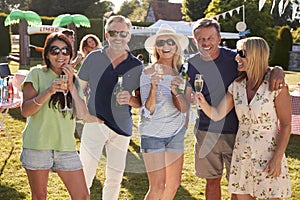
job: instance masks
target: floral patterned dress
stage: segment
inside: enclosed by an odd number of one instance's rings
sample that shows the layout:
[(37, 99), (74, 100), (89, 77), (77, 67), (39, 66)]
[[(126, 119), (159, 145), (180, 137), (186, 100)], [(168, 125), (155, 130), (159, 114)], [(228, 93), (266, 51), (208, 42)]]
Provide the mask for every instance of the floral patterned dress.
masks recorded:
[(268, 90), (269, 86), (268, 81), (265, 80), (259, 88), (252, 100), (248, 104), (246, 89), (246, 80), (239, 82), (234, 81), (229, 87), (228, 91), (233, 95), (235, 108), (239, 121), (239, 127), (233, 152), (229, 181), (229, 192), (237, 194), (250, 194), (251, 196), (263, 199), (268, 198), (286, 198), (291, 196), (291, 190), (289, 173), (285, 156), (283, 157), (282, 162), (281, 173), (279, 177), (275, 178), (269, 176), (263, 170), (267, 163), (272, 157), (276, 147), (276, 140), (278, 136), (278, 119), (276, 113), (274, 102), (275, 98), (278, 94), (278, 92), (271, 92)]

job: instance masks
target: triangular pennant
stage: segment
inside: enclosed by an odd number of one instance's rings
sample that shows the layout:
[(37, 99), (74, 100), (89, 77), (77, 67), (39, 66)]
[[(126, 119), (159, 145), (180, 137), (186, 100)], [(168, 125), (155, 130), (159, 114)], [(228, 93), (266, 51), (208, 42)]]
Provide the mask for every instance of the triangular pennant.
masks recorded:
[(223, 13), (222, 14), (223, 19), (227, 18), (226, 17), (226, 13), (227, 12)]
[(241, 7), (237, 7), (235, 10), (237, 11), (237, 14), (239, 14), (240, 10)]
[(281, 18), (283, 11), (283, 0), (280, 0), (279, 4), (278, 5), (278, 9), (279, 15)]
[[(259, 0), (259, 11), (261, 11), (266, 1), (267, 0)], [(276, 0), (274, 0), (274, 1), (275, 1)]]

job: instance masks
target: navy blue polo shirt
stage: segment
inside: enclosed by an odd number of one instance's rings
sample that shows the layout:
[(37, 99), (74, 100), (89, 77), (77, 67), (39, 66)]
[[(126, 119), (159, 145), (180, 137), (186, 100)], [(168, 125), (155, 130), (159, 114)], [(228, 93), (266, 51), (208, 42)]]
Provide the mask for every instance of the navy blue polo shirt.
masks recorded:
[(128, 51), (128, 57), (123, 61), (115, 68), (109, 63), (99, 80), (96, 91), (95, 98), (95, 105), (96, 115), (99, 119), (103, 120), (106, 125), (118, 134), (126, 136), (132, 136), (132, 128), (131, 107), (128, 105), (122, 105), (116, 106), (116, 97), (114, 93), (118, 78), (119, 73), (123, 75), (123, 88), (131, 93), (135, 90), (138, 90), (140, 86), (140, 76), (142, 72), (143, 66), (141, 62)]
[[(203, 74), (204, 82), (202, 93), (210, 105), (217, 107), (220, 102), (226, 94), (228, 87), (235, 79), (238, 76), (237, 63), (235, 60), (236, 53), (232, 50), (226, 48), (220, 47), (220, 54), (215, 60), (211, 61), (205, 61), (201, 59), (199, 53), (195, 55), (189, 59), (189, 63), (188, 74), (190, 78), (190, 84), (194, 87), (195, 74), (199, 73)], [(227, 114), (225, 118), (219, 121), (215, 122), (205, 115), (202, 110), (198, 110), (198, 115), (199, 117), (196, 122), (196, 126), (198, 127), (198, 130), (205, 131), (217, 133), (221, 133), (236, 134), (238, 127), (238, 120), (234, 108)]]

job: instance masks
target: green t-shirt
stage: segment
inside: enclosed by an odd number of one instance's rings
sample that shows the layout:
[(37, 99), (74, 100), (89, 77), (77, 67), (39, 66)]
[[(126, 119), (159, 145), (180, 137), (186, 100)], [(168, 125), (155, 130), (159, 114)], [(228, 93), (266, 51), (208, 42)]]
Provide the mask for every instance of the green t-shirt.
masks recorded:
[[(71, 119), (71, 112), (67, 110), (68, 114), (64, 117), (57, 109), (49, 108), (48, 104), (50, 99), (48, 99), (41, 107), (39, 111), (27, 118), (25, 129), (23, 131), (23, 148), (26, 148), (38, 150), (46, 150), (69, 151), (76, 151), (76, 143), (74, 135), (75, 127), (75, 119)], [(23, 82), (31, 82), (34, 88), (38, 94), (46, 89), (50, 86), (54, 79), (58, 78), (58, 75), (51, 70), (44, 67), (33, 67), (30, 71), (25, 81)]]

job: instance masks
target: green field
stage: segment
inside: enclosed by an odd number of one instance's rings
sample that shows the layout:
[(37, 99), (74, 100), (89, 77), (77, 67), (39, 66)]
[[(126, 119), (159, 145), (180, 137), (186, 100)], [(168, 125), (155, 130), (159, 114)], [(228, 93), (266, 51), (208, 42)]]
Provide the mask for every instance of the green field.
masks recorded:
[[(25, 171), (22, 167), (19, 159), (22, 143), (22, 137), (21, 133), (25, 124), (25, 119), (21, 117), (19, 108), (10, 110), (5, 121), (5, 126), (12, 137), (14, 144), (13, 149), (7, 136), (1, 130), (0, 141), (1, 150), (0, 155), (0, 199), (7, 200), (30, 199), (30, 189)], [(148, 188), (147, 176), (145, 172), (142, 158), (139, 152), (139, 136), (135, 127), (134, 132), (129, 148), (126, 171), (124, 175), (120, 196), (120, 200), (142, 200)], [(184, 168), (182, 174), (182, 183), (176, 195), (175, 199), (180, 200), (204, 199), (205, 182), (194, 175), (193, 147), (194, 143), (193, 132), (193, 124), (191, 123), (185, 137), (185, 149)], [(300, 200), (300, 135), (292, 135), (286, 152), (292, 183), (293, 195), (292, 200)], [(49, 178), (48, 191), (48, 199), (69, 199), (68, 194), (63, 184), (55, 173), (51, 173)], [(105, 175), (104, 173), (105, 169), (104, 156), (100, 163), (97, 171), (97, 175), (91, 190), (91, 200), (101, 200), (101, 193)], [(288, 83), (292, 85), (300, 81), (300, 73), (292, 72), (286, 72), (286, 78)], [(222, 185), (223, 200), (229, 199), (229, 195), (227, 191), (227, 181), (223, 178)], [(139, 116), (134, 113), (134, 123), (137, 124)], [(78, 139), (78, 148), (81, 142)], [(4, 116), (1, 113), (0, 117)]]

